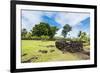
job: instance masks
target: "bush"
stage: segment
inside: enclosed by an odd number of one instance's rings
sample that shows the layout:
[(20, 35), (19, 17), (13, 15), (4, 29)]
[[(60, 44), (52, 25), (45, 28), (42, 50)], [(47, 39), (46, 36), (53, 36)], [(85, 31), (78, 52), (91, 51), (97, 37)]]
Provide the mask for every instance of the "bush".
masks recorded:
[(47, 36), (43, 36), (45, 35), (41, 36), (41, 40), (48, 40), (50, 38)]
[(29, 37), (31, 36), (25, 36), (27, 37), (22, 37), (22, 40), (48, 40), (50, 38), (47, 36), (43, 36), (39, 37), (37, 36), (33, 36)]

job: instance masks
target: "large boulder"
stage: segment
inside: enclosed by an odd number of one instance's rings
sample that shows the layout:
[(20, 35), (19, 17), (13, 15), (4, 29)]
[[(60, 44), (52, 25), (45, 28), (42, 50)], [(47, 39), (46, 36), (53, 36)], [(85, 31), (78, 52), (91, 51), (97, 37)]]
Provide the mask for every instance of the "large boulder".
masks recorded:
[(59, 40), (55, 42), (56, 48), (57, 48), (63, 52), (64, 54), (66, 51), (71, 52), (79, 52), (83, 50), (83, 43), (78, 41), (71, 41), (67, 42), (63, 40)]

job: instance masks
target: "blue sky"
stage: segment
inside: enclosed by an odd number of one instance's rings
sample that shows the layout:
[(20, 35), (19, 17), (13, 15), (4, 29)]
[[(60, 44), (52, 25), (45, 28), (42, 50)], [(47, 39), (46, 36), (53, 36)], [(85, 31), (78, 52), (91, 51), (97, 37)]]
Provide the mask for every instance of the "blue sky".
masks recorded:
[(70, 36), (69, 34), (68, 37), (77, 37), (77, 35), (80, 30), (86, 32), (88, 35), (90, 32), (90, 14), (88, 13), (83, 13), (69, 12), (60, 12), (46, 11), (40, 11), (26, 10), (22, 10), (21, 17), (22, 15), (21, 23), (22, 21), (22, 28), (26, 28), (29, 32), (32, 28), (33, 27), (35, 27), (33, 26), (41, 22), (45, 22), (50, 24), (50, 26), (56, 26), (60, 29), (56, 32), (58, 33), (54, 36), (62, 36), (61, 33), (62, 29), (65, 24), (70, 24), (68, 25), (72, 26), (72, 31), (69, 32)]

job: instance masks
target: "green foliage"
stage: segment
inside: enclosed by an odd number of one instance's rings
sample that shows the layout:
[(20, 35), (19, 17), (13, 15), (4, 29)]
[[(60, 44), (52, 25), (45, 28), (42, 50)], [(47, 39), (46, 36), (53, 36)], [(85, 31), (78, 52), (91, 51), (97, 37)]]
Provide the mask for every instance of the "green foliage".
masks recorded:
[(49, 36), (50, 39), (52, 39), (56, 33), (56, 32), (58, 29), (58, 28), (54, 26), (50, 26), (48, 23), (40, 22), (40, 24), (34, 25), (36, 26), (32, 28), (32, 35), (35, 36), (41, 37), (42, 36)]
[(72, 38), (71, 41), (80, 41), (80, 38)]
[(48, 35), (50, 39), (52, 39), (56, 33), (57, 30), (58, 32), (58, 28), (54, 26), (52, 27), (50, 27), (50, 31)]
[(35, 36), (31, 36), (31, 40), (41, 40), (41, 37)]
[[(37, 40), (39, 41), (35, 40), (22, 40), (22, 50), (21, 54), (23, 55), (24, 53), (28, 54), (25, 56), (21, 56), (21, 62), (26, 61), (29, 59), (31, 59), (33, 57), (38, 57), (38, 59), (34, 60), (33, 58), (31, 61), (32, 63), (39, 62), (43, 62), (58, 61), (62, 61), (77, 60), (83, 60), (81, 58), (76, 55), (78, 54), (75, 54), (67, 52), (66, 54), (61, 54), (63, 53), (54, 46), (55, 45), (55, 41), (45, 41)], [(45, 50), (49, 52), (45, 54), (39, 52), (39, 50)], [(50, 50), (55, 50), (55, 51), (51, 53)], [(49, 46), (52, 45), (55, 47), (46, 47)]]
[(64, 37), (64, 39), (67, 35), (69, 31), (70, 32), (72, 29), (72, 28), (69, 24), (67, 24), (63, 27), (62, 34)]
[(62, 39), (63, 41), (63, 39), (67, 41), (81, 41), (90, 43), (90, 38), (87, 34), (86, 32), (79, 31), (78, 36), (78, 38), (65, 38), (68, 34), (68, 31), (69, 33), (72, 29), (72, 27), (71, 26), (67, 24), (63, 27), (62, 34), (64, 37), (64, 38), (60, 37), (54, 37), (56, 33), (59, 29), (58, 28), (54, 26), (50, 26), (49, 24), (44, 22), (40, 22), (40, 23), (36, 25), (32, 28), (31, 32), (28, 32), (24, 27), (21, 32), (21, 36), (23, 40), (55, 40)]
[(26, 32), (28, 31), (24, 28), (23, 30), (22, 28), (22, 34), (21, 32), (22, 39), (31, 40), (42, 40), (53, 39), (54, 35), (55, 35), (57, 30), (58, 30), (58, 28), (54, 26), (50, 26), (48, 23), (40, 22), (40, 23), (36, 25), (32, 28), (31, 32)]
[(25, 38), (27, 33), (27, 31), (24, 27), (21, 32), (21, 33), (22, 38)]
[(32, 35), (35, 36), (39, 36), (39, 37), (43, 35), (48, 35), (49, 29), (50, 27), (48, 23), (41, 22), (40, 24), (34, 25), (36, 26), (32, 28)]
[(27, 40), (28, 39), (31, 39), (32, 33), (30, 32), (29, 31), (26, 35)]
[(86, 32), (79, 31), (79, 32), (78, 36), (80, 41), (87, 42), (89, 43), (90, 42), (90, 38), (87, 34)]
[(81, 36), (82, 32), (83, 31), (79, 31), (78, 36), (79, 38)]
[(50, 38), (47, 36), (43, 36), (45, 35), (41, 36), (41, 39), (44, 40), (48, 40)]

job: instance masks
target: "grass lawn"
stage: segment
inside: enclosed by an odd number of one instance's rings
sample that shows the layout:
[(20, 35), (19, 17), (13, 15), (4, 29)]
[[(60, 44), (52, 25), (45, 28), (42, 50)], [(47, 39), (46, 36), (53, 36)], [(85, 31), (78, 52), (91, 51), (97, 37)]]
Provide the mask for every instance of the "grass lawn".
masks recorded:
[[(21, 62), (25, 63), (28, 62), (42, 62), (57, 61), (67, 61), (72, 60), (70, 61), (75, 60), (83, 60), (85, 59), (81, 56), (78, 56), (81, 54), (75, 53), (71, 53), (67, 52), (64, 54), (59, 50), (55, 47), (55, 41), (48, 41), (34, 40), (22, 40), (22, 48), (21, 53), (22, 51), (21, 56)], [(43, 50), (47, 51), (47, 53), (43, 53), (38, 51)], [(54, 50), (52, 53), (51, 50)]]

